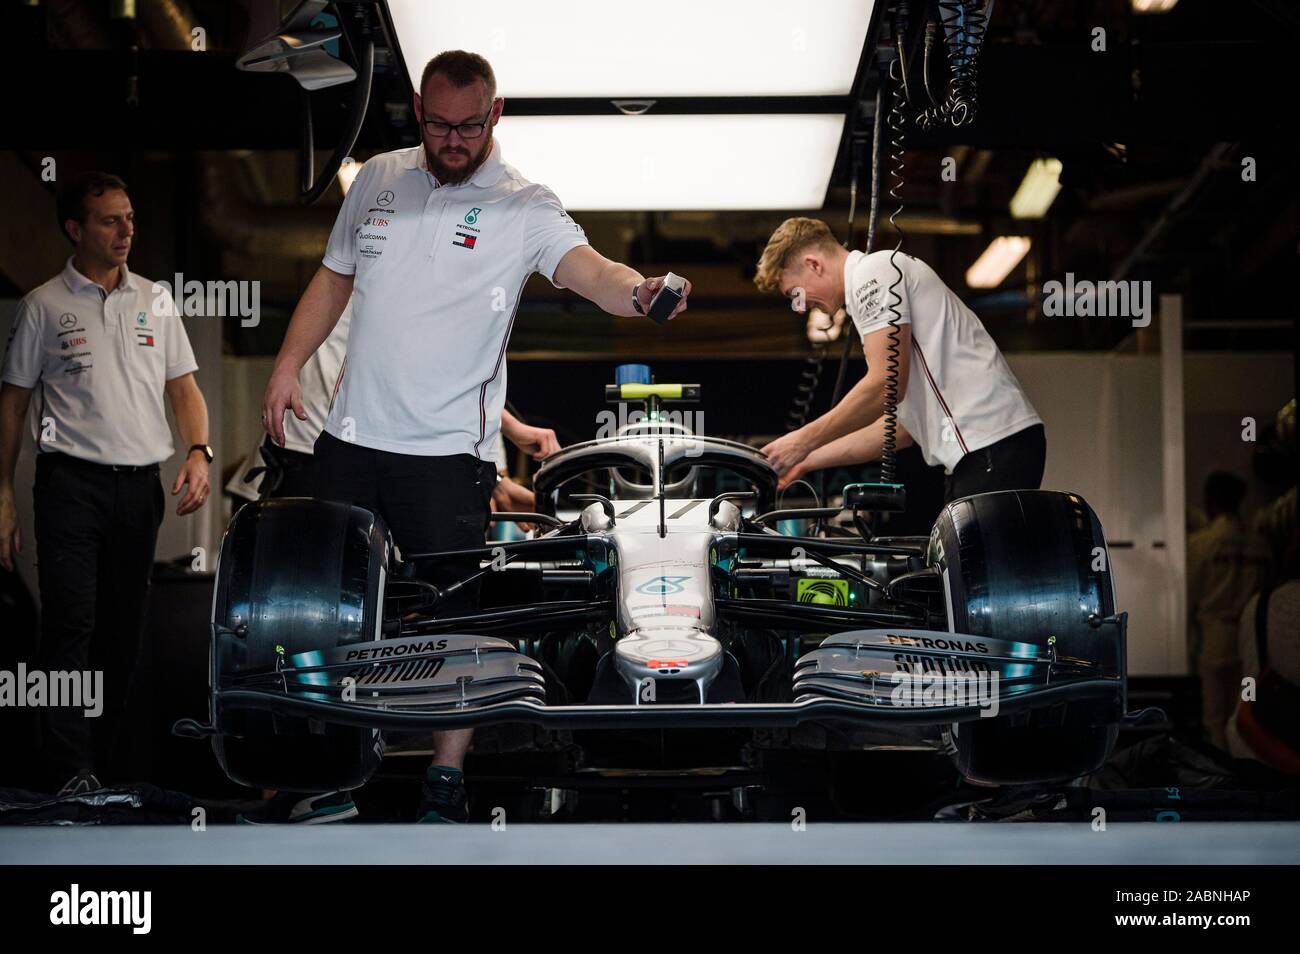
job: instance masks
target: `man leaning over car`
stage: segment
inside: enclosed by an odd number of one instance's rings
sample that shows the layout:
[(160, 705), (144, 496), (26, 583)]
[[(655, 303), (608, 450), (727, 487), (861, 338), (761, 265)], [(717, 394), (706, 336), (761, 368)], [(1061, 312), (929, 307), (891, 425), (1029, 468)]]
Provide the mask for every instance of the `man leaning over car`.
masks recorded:
[(782, 487), (811, 470), (875, 460), (882, 456), (885, 433), (884, 412), (892, 301), (898, 312), (897, 405), (899, 447), (915, 441), (929, 465), (942, 465), (948, 474), (945, 500), (996, 490), (1039, 488), (1045, 465), (1044, 425), (980, 320), (928, 265), (909, 255), (882, 250), (871, 254), (844, 250), (823, 221), (798, 216), (784, 221), (772, 235), (762, 255), (754, 281), (760, 291), (775, 291), (805, 307), (818, 307), (830, 314), (845, 306), (861, 337), (869, 371), (832, 410), (762, 448), (780, 474)]

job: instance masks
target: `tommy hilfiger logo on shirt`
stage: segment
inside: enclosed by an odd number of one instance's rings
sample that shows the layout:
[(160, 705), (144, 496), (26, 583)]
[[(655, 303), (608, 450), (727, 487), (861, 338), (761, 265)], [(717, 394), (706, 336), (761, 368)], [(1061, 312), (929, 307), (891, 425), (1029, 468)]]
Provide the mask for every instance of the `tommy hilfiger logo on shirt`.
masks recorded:
[(476, 246), (477, 235), (469, 233), (477, 233), (481, 230), (474, 228), (479, 213), (483, 210), (479, 207), (473, 207), (464, 216), (465, 227), (457, 226), (452, 244), (459, 247), (472, 249)]
[(151, 347), (155, 347), (155, 340), (154, 335), (141, 332), (136, 332), (137, 342), (138, 346)]

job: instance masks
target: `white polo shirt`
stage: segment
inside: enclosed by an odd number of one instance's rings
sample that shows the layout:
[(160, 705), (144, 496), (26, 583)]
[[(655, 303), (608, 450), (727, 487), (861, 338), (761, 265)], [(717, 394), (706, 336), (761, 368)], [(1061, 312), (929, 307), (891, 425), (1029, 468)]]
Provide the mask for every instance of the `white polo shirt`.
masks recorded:
[[(302, 422), (290, 411), (286, 412), (284, 422), (285, 448), (309, 455), (314, 453), (314, 444), (322, 429), (339, 385), (346, 356), (353, 310), (350, 299), (331, 333), (305, 364), (299, 376), (302, 406), (308, 420)], [(261, 479), (252, 482), (247, 479), (249, 471), (266, 466), (260, 451), (267, 437), (259, 430), (257, 442), (244, 457), (243, 463), (227, 482), (224, 489), (228, 493), (247, 500), (259, 500)], [(494, 457), (499, 467), (507, 467), (508, 463), (502, 438), (498, 431)]]
[(3, 382), (35, 390), (31, 414), (31, 431), (39, 452), (59, 452), (95, 463), (138, 466), (161, 462), (173, 454), (173, 441), (164, 406), (165, 382), (198, 370), (192, 349), (172, 298), (162, 285), (156, 297), (151, 282), (122, 268), (119, 285), (109, 293), (76, 270), (70, 257), (62, 273), (30, 292), (18, 305), (3, 365)]
[[(1006, 361), (978, 318), (926, 263), (900, 252), (894, 259), (904, 278), (894, 293), (900, 296), (900, 324), (910, 324), (912, 345), (907, 388), (898, 405), (898, 420), (918, 444), (928, 465), (941, 464), (949, 474), (963, 456), (1041, 422)], [(888, 249), (871, 253), (850, 251), (844, 266), (846, 308), (862, 337), (887, 327), (891, 317), (889, 287), (897, 280)]]
[(332, 332), (306, 362), (299, 375), (302, 405), (308, 420), (300, 421), (291, 409), (284, 414), (284, 448), (306, 454), (314, 454), (314, 444), (323, 427), (340, 384), (347, 355), (353, 310), (350, 299)]
[(523, 286), (531, 273), (540, 272), (553, 282), (556, 265), (569, 250), (588, 243), (584, 232), (566, 213), (553, 191), (529, 181), (502, 161), (500, 144), (494, 141), (487, 159), (466, 183), (440, 186), (427, 168), (422, 145), (383, 154), (366, 161), (349, 190), (330, 237), (323, 265), (338, 273), (355, 275), (352, 297), (354, 313), (344, 374), (324, 430), (332, 435), (371, 448), (412, 455), (437, 456), (467, 453), (490, 460), (506, 395), (506, 347)]
[[(306, 362), (299, 375), (302, 405), (308, 420), (300, 421), (290, 408), (284, 415), (284, 448), (304, 454), (314, 454), (314, 444), (322, 429), (341, 377), (346, 354), (352, 316), (352, 305), (350, 299), (331, 333)], [(249, 500), (259, 499), (261, 478), (252, 482), (246, 479), (251, 470), (265, 466), (261, 451), (266, 435), (259, 427), (257, 442), (244, 457), (243, 463), (224, 486), (227, 493)]]

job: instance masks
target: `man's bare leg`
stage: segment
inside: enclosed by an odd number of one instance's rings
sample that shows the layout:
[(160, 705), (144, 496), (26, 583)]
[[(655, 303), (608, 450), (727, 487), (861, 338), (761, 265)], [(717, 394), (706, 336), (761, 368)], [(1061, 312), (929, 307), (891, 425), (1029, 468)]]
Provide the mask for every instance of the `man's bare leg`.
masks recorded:
[(432, 733), (433, 757), (431, 766), (427, 769), (422, 789), (421, 803), (417, 818), (420, 822), (465, 822), (469, 820), (467, 795), (464, 784), (463, 763), (473, 735), (473, 729), (456, 729)]
[(471, 742), (474, 730), (470, 729), (456, 729), (432, 733), (433, 749), (433, 765), (463, 770), (464, 759)]

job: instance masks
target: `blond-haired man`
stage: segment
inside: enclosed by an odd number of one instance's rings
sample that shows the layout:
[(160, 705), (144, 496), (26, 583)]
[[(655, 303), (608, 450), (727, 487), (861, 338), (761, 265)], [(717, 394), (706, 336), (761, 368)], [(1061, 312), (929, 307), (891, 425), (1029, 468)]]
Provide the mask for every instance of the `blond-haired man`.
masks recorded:
[(1045, 463), (1044, 425), (979, 319), (928, 265), (911, 256), (886, 250), (868, 254), (843, 248), (824, 221), (799, 216), (784, 221), (772, 235), (760, 259), (754, 281), (760, 291), (781, 293), (798, 312), (817, 307), (829, 314), (845, 307), (861, 336), (869, 370), (832, 410), (762, 448), (780, 474), (783, 486), (812, 470), (876, 460), (882, 455), (892, 301), (897, 314), (899, 447), (916, 442), (928, 464), (946, 468), (946, 500), (994, 490), (1038, 488)]

